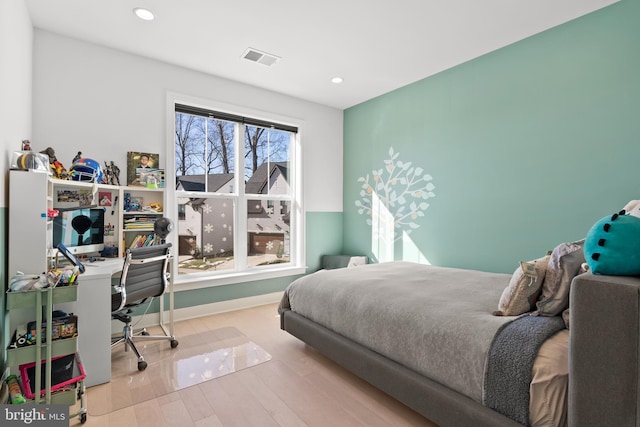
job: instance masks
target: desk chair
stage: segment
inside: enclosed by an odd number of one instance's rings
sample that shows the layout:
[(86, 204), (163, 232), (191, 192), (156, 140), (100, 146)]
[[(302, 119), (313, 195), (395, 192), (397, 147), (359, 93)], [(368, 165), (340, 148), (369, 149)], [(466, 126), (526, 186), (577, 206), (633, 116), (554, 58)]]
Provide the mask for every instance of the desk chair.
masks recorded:
[(121, 343), (125, 343), (125, 352), (132, 348), (138, 358), (138, 370), (143, 371), (147, 366), (146, 362), (133, 341), (165, 339), (170, 341), (171, 348), (177, 347), (178, 343), (172, 333), (173, 327), (170, 334), (165, 329), (165, 335), (152, 336), (144, 329), (134, 333), (131, 323), (132, 308), (141, 305), (150, 298), (163, 295), (168, 287), (168, 270), (171, 243), (132, 249), (127, 249), (121, 277), (118, 285), (114, 286), (111, 309), (112, 313), (112, 319), (116, 319), (124, 323), (123, 335), (113, 340), (111, 345), (112, 349)]

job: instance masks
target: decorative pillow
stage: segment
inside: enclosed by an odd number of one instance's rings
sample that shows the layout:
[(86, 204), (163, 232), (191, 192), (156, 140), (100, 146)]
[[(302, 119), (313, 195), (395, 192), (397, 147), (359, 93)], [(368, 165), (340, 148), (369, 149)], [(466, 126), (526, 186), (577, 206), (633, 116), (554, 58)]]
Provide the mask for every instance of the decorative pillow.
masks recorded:
[(368, 257), (364, 256), (336, 255), (322, 255), (322, 268), (327, 269), (335, 269), (339, 268), (352, 267), (367, 264), (368, 260)]
[(581, 272), (581, 266), (585, 261), (583, 252), (584, 240), (576, 242), (568, 243), (563, 243), (554, 248), (548, 262), (546, 274), (542, 286), (542, 292), (539, 300), (536, 305), (538, 310), (531, 315), (552, 316), (556, 316), (563, 312), (569, 305), (569, 294), (571, 282), (575, 276)]
[(503, 292), (499, 302), (499, 310), (492, 313), (497, 316), (516, 316), (530, 311), (535, 308), (535, 305), (540, 292), (549, 259), (549, 255), (536, 260), (527, 262), (522, 261), (512, 276), (508, 285)]
[(603, 218), (594, 225), (587, 234), (584, 249), (586, 261), (592, 273), (610, 275), (640, 275), (640, 218), (635, 216), (614, 214), (610, 217)]
[(347, 268), (359, 266), (364, 265), (368, 263), (368, 257), (366, 256), (351, 256), (349, 260), (347, 267)]

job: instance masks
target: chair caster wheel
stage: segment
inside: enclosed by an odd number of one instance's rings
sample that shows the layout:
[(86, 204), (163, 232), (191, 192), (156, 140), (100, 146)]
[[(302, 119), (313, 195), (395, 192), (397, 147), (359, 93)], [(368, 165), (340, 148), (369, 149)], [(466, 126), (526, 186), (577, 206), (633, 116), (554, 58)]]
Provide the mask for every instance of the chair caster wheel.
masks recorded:
[(87, 415), (86, 413), (82, 413), (81, 416), (80, 420), (81, 424), (84, 424), (87, 420)]
[(179, 344), (180, 343), (176, 340), (171, 340), (170, 344), (171, 348), (176, 348)]
[(141, 332), (141, 335), (145, 336), (149, 336), (150, 335), (148, 331), (144, 330)]
[(138, 370), (140, 371), (144, 371), (147, 367), (147, 362), (145, 361), (139, 361), (138, 364)]

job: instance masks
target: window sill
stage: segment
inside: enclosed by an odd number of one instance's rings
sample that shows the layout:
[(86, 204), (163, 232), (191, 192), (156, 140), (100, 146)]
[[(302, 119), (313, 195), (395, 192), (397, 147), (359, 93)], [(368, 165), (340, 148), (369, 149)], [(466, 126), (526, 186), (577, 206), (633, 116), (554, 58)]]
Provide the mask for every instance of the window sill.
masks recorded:
[(260, 271), (250, 271), (227, 273), (222, 273), (218, 275), (196, 276), (192, 276), (176, 279), (174, 291), (177, 292), (217, 286), (221, 286), (247, 282), (306, 274), (307, 267), (290, 267), (276, 268)]

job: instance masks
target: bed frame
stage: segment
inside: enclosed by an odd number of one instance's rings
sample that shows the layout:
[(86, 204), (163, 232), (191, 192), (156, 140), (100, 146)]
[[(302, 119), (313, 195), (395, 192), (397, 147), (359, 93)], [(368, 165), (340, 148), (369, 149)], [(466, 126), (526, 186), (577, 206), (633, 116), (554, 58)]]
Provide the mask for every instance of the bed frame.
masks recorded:
[[(575, 278), (572, 283), (570, 298), (570, 333), (568, 418), (570, 427), (612, 426), (623, 427), (636, 427), (640, 425), (640, 374), (640, 278), (632, 277), (594, 275), (587, 273)], [(287, 309), (281, 316), (281, 328), (300, 339), (355, 374), (441, 426), (517, 427), (521, 425), (467, 397), (413, 371)]]

